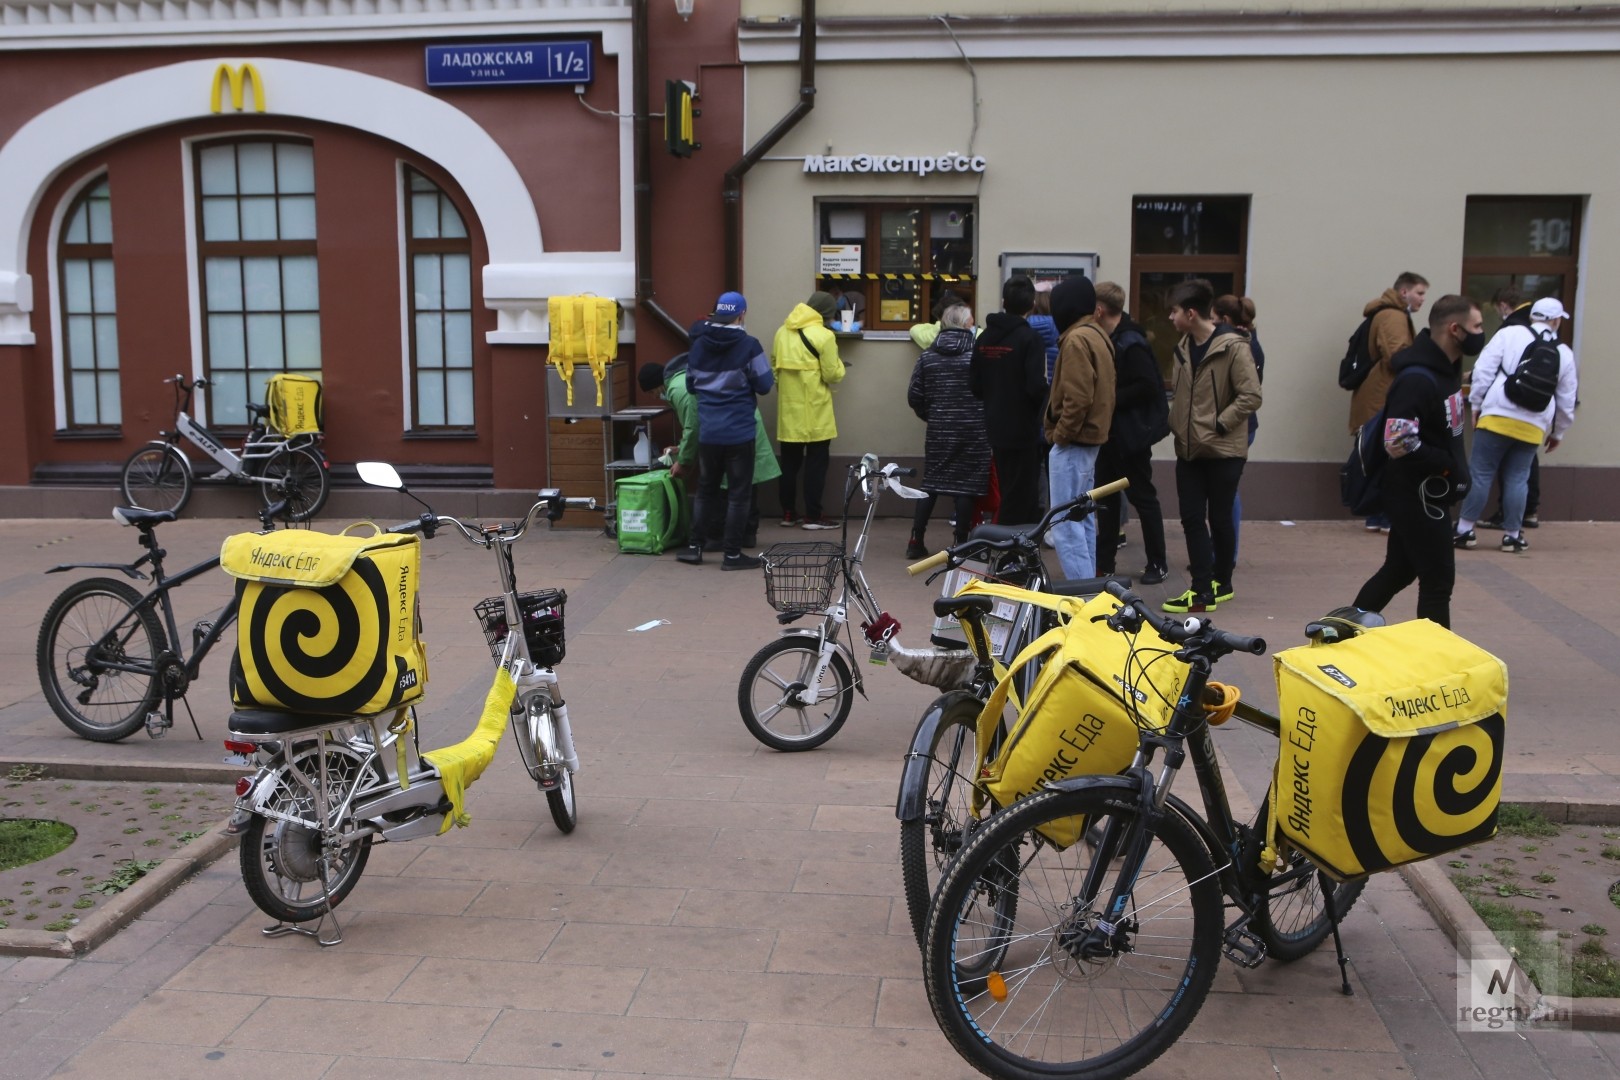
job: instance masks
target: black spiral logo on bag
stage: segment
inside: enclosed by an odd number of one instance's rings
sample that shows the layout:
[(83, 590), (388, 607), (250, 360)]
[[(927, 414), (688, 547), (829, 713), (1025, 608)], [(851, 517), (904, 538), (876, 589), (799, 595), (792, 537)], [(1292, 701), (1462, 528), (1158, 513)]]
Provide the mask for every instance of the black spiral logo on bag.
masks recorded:
[[(1368, 734), (1356, 749), (1345, 772), (1341, 810), (1346, 836), (1363, 872), (1369, 873), (1438, 854), (1484, 840), (1496, 831), (1496, 796), (1505, 739), (1504, 717), (1498, 712), (1474, 724), (1406, 739), (1391, 740)], [(1394, 755), (1396, 759), (1391, 818), (1397, 837), (1385, 837), (1391, 847), (1395, 839), (1417, 854), (1389, 853), (1379, 839), (1370, 816), (1376, 774)], [(1489, 753), (1482, 776), (1465, 790), (1458, 785), (1480, 768), (1480, 754)]]
[[(367, 559), (356, 559), (349, 573), (335, 584), (320, 588), (292, 587), (239, 582), (240, 619), (238, 653), (250, 662), (237, 689), (238, 704), (335, 715), (382, 710), (399, 697), (398, 681), (388, 666), (389, 593), (378, 567)], [(271, 700), (263, 700), (254, 683), (259, 683)]]

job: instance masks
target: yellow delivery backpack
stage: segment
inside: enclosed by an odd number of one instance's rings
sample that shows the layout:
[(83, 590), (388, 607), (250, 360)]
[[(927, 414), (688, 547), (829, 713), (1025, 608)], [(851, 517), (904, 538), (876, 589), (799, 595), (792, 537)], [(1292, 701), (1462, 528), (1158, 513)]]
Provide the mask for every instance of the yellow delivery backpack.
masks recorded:
[(1292, 648), (1274, 654), (1281, 723), (1279, 758), (1271, 796), (1273, 850), (1278, 835), (1341, 881), (1424, 859), (1487, 839), (1495, 833), (1500, 792), (1508, 682), (1506, 666), (1499, 659), (1430, 620), (1418, 620), (1372, 629), (1329, 646)]
[(575, 363), (589, 363), (596, 386), (596, 405), (603, 405), (603, 386), (608, 366), (617, 356), (619, 310), (616, 300), (586, 295), (550, 297), (547, 304), (550, 327), (548, 363), (556, 367), (564, 386), (568, 406), (573, 404), (572, 374)]
[(291, 530), (267, 534), (247, 533), (227, 537), (221, 551), (221, 568), (237, 579), (236, 592), (239, 601), (237, 654), (231, 677), (235, 707), (282, 710), (319, 715), (373, 715), (421, 699), (427, 680), (425, 650), (419, 636), (418, 601), (420, 542), (416, 535), (383, 533), (367, 536)]
[(266, 391), (269, 425), (286, 438), (291, 438), (297, 435), (320, 433), (323, 425), (322, 387), (318, 379), (309, 376), (290, 373), (279, 373), (268, 378)]
[[(1130, 766), (1138, 746), (1138, 725), (1162, 731), (1172, 716), (1189, 668), (1173, 656), (1173, 647), (1147, 626), (1133, 638), (1111, 630), (1100, 620), (1118, 609), (1120, 602), (1105, 593), (1083, 603), (1054, 596), (1014, 590), (1019, 600), (1069, 613), (1068, 622), (1042, 635), (1018, 654), (988, 700), (977, 721), (977, 760), (985, 760), (1020, 672), (1032, 664), (1040, 666), (1026, 702), (1019, 703), (998, 756), (981, 770), (974, 810), (979, 813), (986, 795), (1002, 808), (1054, 782), (1076, 776), (1115, 774)], [(1084, 831), (1084, 821), (1078, 817), (1049, 823), (1040, 831), (1061, 849), (1073, 844)], [(961, 591), (1006, 595), (1005, 587), (973, 583)]]

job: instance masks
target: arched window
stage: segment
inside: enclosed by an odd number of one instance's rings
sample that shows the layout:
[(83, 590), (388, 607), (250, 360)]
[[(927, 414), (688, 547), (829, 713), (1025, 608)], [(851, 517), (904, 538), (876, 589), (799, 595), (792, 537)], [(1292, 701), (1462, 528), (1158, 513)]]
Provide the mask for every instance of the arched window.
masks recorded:
[(58, 246), (62, 348), (67, 427), (72, 430), (115, 427), (121, 422), (120, 387), (109, 184), (105, 177), (87, 186), (69, 207)]
[(405, 168), (405, 228), (407, 292), (410, 299), (409, 346), (413, 430), (472, 429), (475, 423), (473, 394), (472, 345), (471, 243), (463, 219), (448, 196), (431, 180), (413, 169)]
[(320, 377), (321, 353), (313, 147), (307, 143), (284, 139), (255, 139), (201, 144), (196, 147), (197, 211), (204, 319), (205, 366), (211, 384), (209, 422), (224, 425), (246, 425), (248, 401), (263, 402), (267, 378), (282, 371)]

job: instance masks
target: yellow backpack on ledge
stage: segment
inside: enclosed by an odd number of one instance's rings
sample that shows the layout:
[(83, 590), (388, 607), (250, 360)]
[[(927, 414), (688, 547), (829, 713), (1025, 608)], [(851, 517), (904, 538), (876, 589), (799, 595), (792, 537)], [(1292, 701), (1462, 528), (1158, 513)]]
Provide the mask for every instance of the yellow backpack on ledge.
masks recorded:
[(568, 406), (573, 404), (573, 370), (576, 363), (584, 362), (590, 365), (596, 386), (596, 405), (603, 405), (603, 383), (607, 376), (608, 365), (617, 357), (619, 309), (615, 299), (586, 295), (549, 297), (548, 302), (550, 329), (548, 363), (557, 368), (563, 384)]

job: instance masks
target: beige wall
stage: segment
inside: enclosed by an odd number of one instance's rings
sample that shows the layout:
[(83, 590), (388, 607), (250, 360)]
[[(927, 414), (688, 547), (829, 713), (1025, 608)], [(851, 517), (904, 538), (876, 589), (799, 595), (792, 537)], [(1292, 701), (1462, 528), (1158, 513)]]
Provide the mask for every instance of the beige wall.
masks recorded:
[[(1531, 0), (1431, 0), (1416, 6), (1408, 0), (1354, 0), (1353, 4), (1337, 0), (1109, 0), (1088, 12), (1073, 0), (1019, 0), (1015, 3), (993, 0), (954, 0), (948, 5), (932, 0), (817, 0), (817, 18), (895, 16), (931, 16), (946, 11), (955, 16), (1000, 16), (1012, 14), (1099, 15), (1103, 14), (1148, 15), (1176, 12), (1336, 12), (1342, 14), (1364, 11), (1396, 10), (1405, 13), (1494, 8), (1514, 10), (1574, 11), (1580, 8), (1569, 4), (1536, 3)], [(742, 17), (798, 16), (802, 6), (793, 0), (741, 0)]]
[[(1117, 61), (976, 61), (982, 112), (973, 151), (989, 159), (981, 187), (974, 176), (803, 175), (799, 160), (766, 160), (746, 178), (745, 280), (754, 331), (767, 342), (784, 313), (813, 288), (816, 196), (979, 196), (980, 318), (994, 308), (999, 290), (996, 256), (1000, 251), (1097, 251), (1101, 277), (1129, 284), (1131, 199), (1136, 195), (1251, 194), (1247, 293), (1256, 300), (1268, 367), (1257, 461), (1338, 461), (1344, 456), (1348, 396), (1335, 385), (1336, 364), (1363, 305), (1407, 268), (1429, 277), (1433, 296), (1459, 289), (1465, 198), (1471, 194), (1577, 194), (1589, 196), (1582, 228), (1581, 286), (1575, 313), (1576, 346), (1620, 339), (1620, 312), (1590, 301), (1620, 286), (1620, 243), (1615, 242), (1620, 147), (1591, 129), (1592, 115), (1613, 108), (1619, 88), (1610, 56), (1557, 57)], [(960, 63), (822, 63), (814, 112), (771, 152), (773, 157), (821, 153), (933, 154), (967, 149), (972, 120), (969, 77)], [(863, 341), (845, 347), (853, 367), (838, 400), (839, 452), (920, 453), (923, 429), (904, 406), (904, 391), (915, 351), (909, 344)], [(1620, 377), (1600, 347), (1583, 366), (1582, 418), (1553, 463), (1608, 466), (1620, 462), (1620, 427), (1601, 421), (1620, 401)], [(796, 72), (787, 65), (754, 65), (748, 70), (748, 144), (778, 119), (796, 97)], [(1536, 132), (1508, 143), (1502, 132)]]

